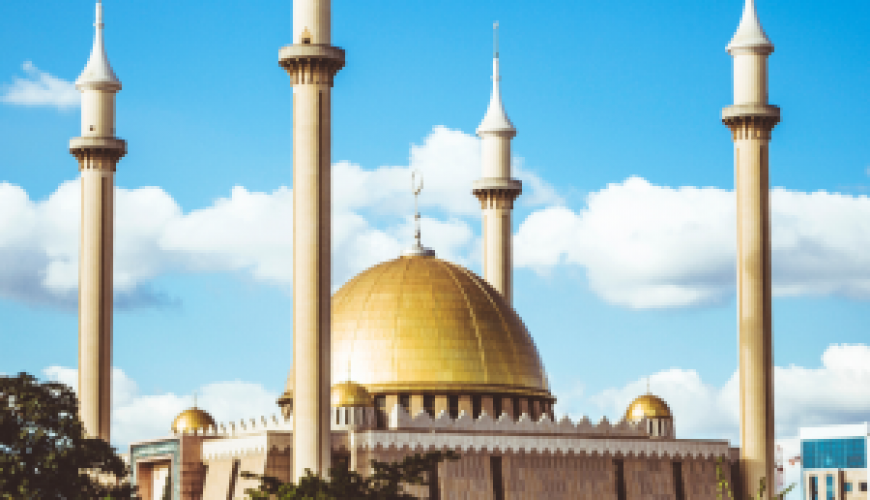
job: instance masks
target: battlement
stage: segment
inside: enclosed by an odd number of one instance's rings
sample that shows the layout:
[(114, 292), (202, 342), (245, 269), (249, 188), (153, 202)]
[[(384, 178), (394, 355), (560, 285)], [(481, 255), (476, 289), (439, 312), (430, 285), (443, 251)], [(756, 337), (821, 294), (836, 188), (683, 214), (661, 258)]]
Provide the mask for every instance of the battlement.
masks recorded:
[(233, 437), (260, 434), (266, 431), (293, 431), (293, 417), (285, 418), (282, 416), (273, 415), (268, 418), (262, 415), (259, 420), (255, 419), (243, 419), (237, 422), (220, 423), (216, 427), (212, 426), (184, 431), (175, 435), (187, 435), (223, 437)]
[(417, 430), (453, 432), (455, 431), (468, 432), (526, 434), (548, 434), (602, 436), (649, 437), (642, 422), (634, 423), (623, 420), (614, 425), (605, 417), (600, 420), (598, 424), (594, 424), (586, 417), (576, 422), (565, 416), (556, 423), (545, 413), (535, 422), (526, 412), (516, 420), (505, 414), (496, 420), (484, 411), (476, 420), (462, 411), (456, 419), (451, 418), (445, 410), (434, 418), (422, 410), (412, 417), (405, 408), (397, 404), (390, 413), (388, 428), (394, 430)]

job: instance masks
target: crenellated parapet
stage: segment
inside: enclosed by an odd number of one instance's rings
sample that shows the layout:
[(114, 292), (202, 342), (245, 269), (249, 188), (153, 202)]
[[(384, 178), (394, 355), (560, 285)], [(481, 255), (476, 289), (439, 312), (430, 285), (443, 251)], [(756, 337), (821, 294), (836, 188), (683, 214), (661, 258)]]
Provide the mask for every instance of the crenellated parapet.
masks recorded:
[(389, 430), (414, 430), (419, 431), (493, 433), (556, 435), (582, 435), (603, 437), (610, 436), (644, 438), (648, 436), (642, 423), (633, 423), (623, 420), (613, 425), (605, 416), (595, 425), (587, 417), (575, 422), (566, 416), (557, 422), (553, 421), (547, 414), (543, 414), (538, 420), (534, 420), (525, 412), (516, 420), (505, 414), (496, 420), (484, 411), (476, 420), (463, 411), (453, 420), (445, 410), (441, 412), (434, 418), (423, 410), (412, 417), (403, 406), (396, 404), (390, 413)]
[(426, 433), (414, 431), (370, 431), (354, 435), (354, 446), (363, 450), (406, 450), (410, 452), (420, 452), (436, 450), (453, 450), (463, 454), (471, 452), (501, 454), (516, 453), (561, 454), (588, 455), (586, 456), (684, 459), (688, 458), (703, 459), (721, 458), (728, 460), (731, 452), (727, 441), (699, 441), (631, 439), (619, 436), (612, 437), (536, 435), (509, 435), (477, 434), (461, 432), (436, 432)]
[(293, 431), (293, 417), (286, 418), (282, 416), (277, 416), (273, 415), (269, 417), (262, 416), (258, 419), (243, 419), (236, 422), (221, 423), (216, 426), (211, 426), (185, 430), (178, 434), (189, 435), (194, 435), (208, 437), (233, 437), (260, 434), (266, 431)]

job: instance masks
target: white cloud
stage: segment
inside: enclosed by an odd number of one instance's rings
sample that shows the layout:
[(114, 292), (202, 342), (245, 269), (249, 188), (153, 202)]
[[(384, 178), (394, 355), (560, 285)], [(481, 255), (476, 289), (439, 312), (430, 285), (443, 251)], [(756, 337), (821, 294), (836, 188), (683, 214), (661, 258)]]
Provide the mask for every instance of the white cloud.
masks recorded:
[[(870, 345), (831, 345), (822, 354), (820, 367), (810, 368), (797, 366), (775, 367), (774, 377), (775, 419), (775, 433), (786, 460), (799, 454), (797, 438), (800, 427), (859, 423), (870, 420)], [(651, 392), (663, 398), (671, 408), (678, 437), (692, 439), (728, 439), (734, 446), (739, 446), (739, 397), (737, 372), (720, 388), (703, 381), (696, 370), (673, 368), (650, 375)], [(640, 379), (619, 388), (611, 388), (586, 397), (581, 390), (572, 389), (558, 394), (560, 402), (556, 409), (579, 419), (584, 409), (596, 411), (610, 419), (619, 420), (632, 400), (646, 391), (646, 379)], [(798, 480), (799, 465), (789, 466), (786, 461), (786, 485)]]
[[(170, 195), (158, 187), (116, 190), (116, 223), (114, 283), (118, 307), (167, 303), (170, 299), (149, 287), (149, 280), (164, 273), (235, 272), (252, 279), (289, 288), (292, 281), (292, 189), (283, 186), (269, 193), (253, 192), (236, 185), (228, 197), (218, 198), (209, 206), (185, 213)], [(368, 169), (346, 162), (337, 163), (333, 170), (333, 286), (338, 286), (367, 267), (398, 256), (413, 239), (413, 197), (410, 190), (410, 171), (416, 167), (424, 171), (426, 186), (421, 201), (424, 215), (422, 222), (424, 244), (435, 248), (440, 257), (466, 265), (478, 259), (476, 230), (479, 206), (470, 193), (471, 181), (479, 175), (479, 141), (472, 136), (437, 126), (421, 146), (412, 146), (410, 166)], [(46, 200), (32, 201), (21, 187), (0, 182), (0, 297), (74, 307), (77, 301), (80, 191), (79, 180), (65, 182)], [(530, 183), (529, 194), (541, 202), (558, 201), (553, 189), (533, 174), (521, 169), (520, 173)]]
[(31, 61), (27, 61), (21, 66), (26, 75), (24, 78), (14, 76), (11, 84), (3, 85), (0, 89), (3, 93), (0, 97), (0, 101), (10, 104), (28, 106), (48, 106), (64, 110), (80, 106), (80, 94), (73, 82), (67, 81), (40, 70)]
[[(545, 275), (560, 264), (585, 267), (591, 289), (609, 302), (636, 309), (696, 306), (722, 301), (735, 292), (735, 202), (733, 192), (724, 189), (685, 187), (675, 188), (656, 186), (637, 176), (590, 194), (585, 208), (578, 212), (562, 206), (551, 206), (533, 212), (521, 225), (515, 238), (516, 264)], [(870, 198), (821, 192), (803, 193), (774, 188), (771, 206), (774, 291), (780, 295), (837, 294), (860, 298), (870, 297), (870, 257), (865, 250), (870, 244)]]
[[(169, 435), (172, 422), (179, 413), (193, 405), (192, 395), (177, 395), (173, 393), (141, 394), (137, 383), (128, 377), (122, 369), (114, 368), (112, 374), (112, 444), (125, 453), (130, 443)], [(227, 381), (207, 384), (197, 389), (197, 406), (207, 411), (219, 423), (223, 423), (273, 415), (279, 412), (276, 401), (278, 394), (271, 393), (259, 384), (240, 381)], [(42, 371), (47, 379), (64, 383), (75, 389), (77, 385), (77, 369), (53, 366)]]

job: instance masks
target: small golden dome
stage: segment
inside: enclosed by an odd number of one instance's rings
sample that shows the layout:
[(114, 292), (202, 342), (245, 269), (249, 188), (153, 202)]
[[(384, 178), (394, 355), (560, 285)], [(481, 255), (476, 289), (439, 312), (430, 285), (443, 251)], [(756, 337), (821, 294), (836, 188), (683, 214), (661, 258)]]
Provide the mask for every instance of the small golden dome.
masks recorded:
[(343, 382), (332, 386), (331, 393), (331, 405), (334, 407), (374, 407), (374, 401), (369, 392), (362, 386), (353, 382)]
[(171, 428), (174, 433), (191, 432), (200, 429), (206, 429), (217, 426), (214, 420), (207, 412), (196, 407), (194, 407), (184, 411), (177, 416), (173, 422)]
[(637, 422), (645, 418), (661, 418), (672, 419), (672, 414), (670, 409), (665, 401), (657, 396), (647, 393), (636, 398), (629, 406), (626, 412), (625, 419), (629, 421)]
[(533, 340), (518, 314), (489, 283), (465, 268), (430, 256), (408, 255), (377, 265), (359, 274), (343, 286), (332, 298), (332, 380), (346, 380), (349, 376), (373, 394), (404, 392), (495, 394), (552, 399), (543, 366)]

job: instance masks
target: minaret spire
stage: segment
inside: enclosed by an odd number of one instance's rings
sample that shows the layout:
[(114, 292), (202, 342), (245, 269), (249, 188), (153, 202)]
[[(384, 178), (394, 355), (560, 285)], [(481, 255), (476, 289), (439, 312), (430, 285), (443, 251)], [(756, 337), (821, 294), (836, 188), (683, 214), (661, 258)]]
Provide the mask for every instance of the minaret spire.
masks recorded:
[[(738, 310), (740, 418), (740, 485), (743, 490), (739, 496), (748, 499), (763, 478), (769, 486), (774, 484), (774, 412), (771, 254), (770, 235), (769, 147), (773, 128), (780, 120), (780, 109), (768, 103), (768, 57), (773, 51), (773, 45), (765, 34), (757, 15), (754, 0), (746, 0), (741, 22), (727, 49), (733, 59), (733, 105), (723, 109), (722, 118), (731, 131), (734, 144), (737, 229), (737, 297)], [(774, 488), (769, 488), (764, 498), (772, 498)]]
[(486, 115), (480, 124), (477, 130), (478, 136), (482, 133), (513, 133), (515, 136), (516, 130), (507, 115), (503, 105), (500, 90), (500, 76), (499, 59), (498, 36), (499, 23), (495, 22), (493, 26), (494, 35), (493, 76), (492, 75), (493, 87), (490, 102)]
[(81, 229), (79, 273), (79, 412), (86, 434), (110, 442), (113, 297), (114, 178), (118, 161), (126, 154), (126, 142), (116, 137), (115, 122), (115, 105), (116, 93), (121, 90), (121, 83), (109, 64), (104, 45), (102, 3), (97, 1), (94, 44), (86, 67), (76, 82), (76, 86), (81, 93), (81, 136), (70, 140), (70, 152), (77, 158), (81, 175)]
[(105, 48), (103, 30), (104, 30), (103, 15), (103, 6), (101, 1), (97, 1), (96, 6), (95, 34), (93, 46), (89, 60), (84, 70), (77, 80), (76, 85), (78, 89), (89, 88), (101, 88), (107, 90), (113, 90), (117, 91), (121, 89), (121, 83), (111, 67)]
[(473, 183), (473, 194), (479, 199), (483, 211), (484, 277), (508, 302), (512, 303), (512, 216), (513, 202), (521, 193), (522, 187), (520, 181), (511, 177), (511, 140), (516, 134), (516, 130), (507, 116), (501, 97), (500, 86), (498, 35), (499, 23), (495, 22), (493, 26), (494, 33), (493, 68), (493, 88), (487, 113), (477, 129), (477, 133), (481, 140), (482, 178)]
[(727, 48), (733, 54), (733, 50), (744, 49), (766, 50), (773, 53), (774, 46), (767, 36), (763, 29), (757, 14), (754, 0), (746, 0), (744, 7), (743, 15), (738, 28)]

